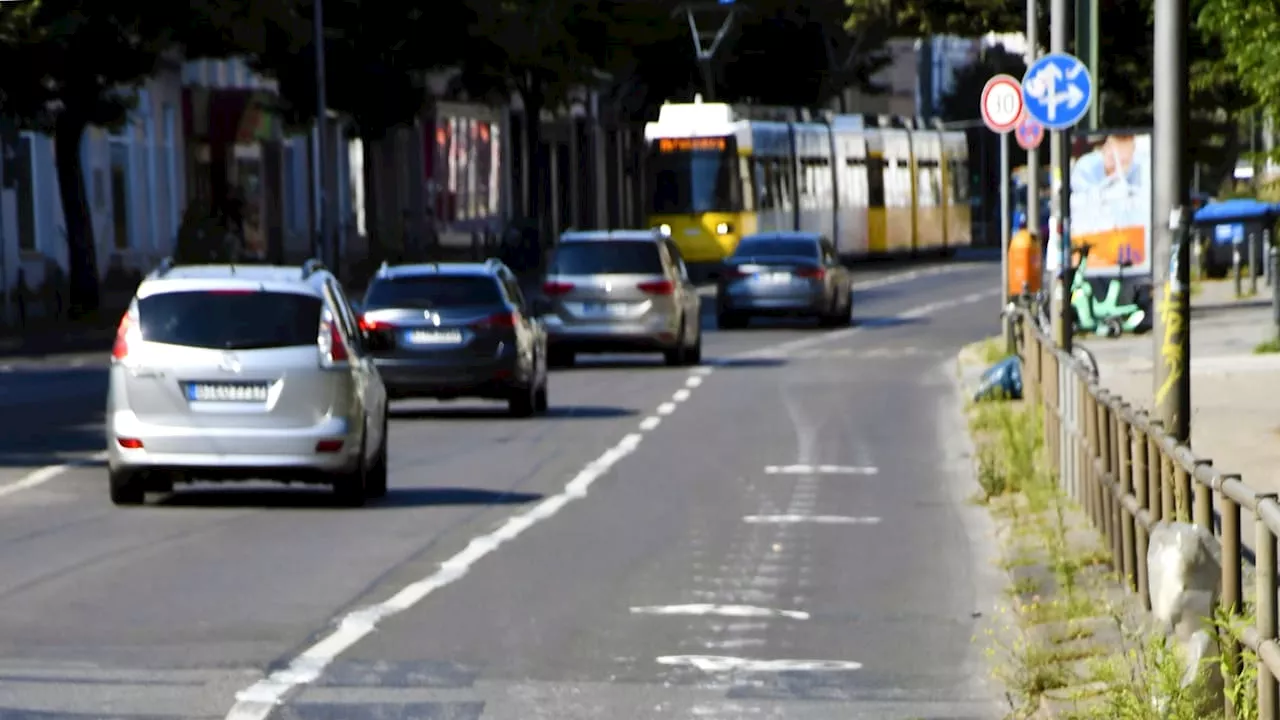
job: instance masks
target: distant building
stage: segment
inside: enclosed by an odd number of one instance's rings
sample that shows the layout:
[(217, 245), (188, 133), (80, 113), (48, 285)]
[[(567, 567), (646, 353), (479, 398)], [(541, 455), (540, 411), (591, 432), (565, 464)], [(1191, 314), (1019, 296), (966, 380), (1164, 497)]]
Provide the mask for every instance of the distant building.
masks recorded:
[(953, 88), (957, 72), (977, 61), (984, 49), (1000, 46), (1012, 53), (1021, 54), (1025, 52), (1025, 38), (1020, 34), (989, 34), (979, 38), (966, 38), (940, 35), (925, 39), (892, 39), (886, 45), (891, 58), (890, 62), (874, 79), (888, 86), (888, 92), (881, 95), (868, 95), (855, 90), (847, 90), (844, 96), (844, 107), (849, 112), (897, 115), (926, 118), (936, 116), (943, 98)]

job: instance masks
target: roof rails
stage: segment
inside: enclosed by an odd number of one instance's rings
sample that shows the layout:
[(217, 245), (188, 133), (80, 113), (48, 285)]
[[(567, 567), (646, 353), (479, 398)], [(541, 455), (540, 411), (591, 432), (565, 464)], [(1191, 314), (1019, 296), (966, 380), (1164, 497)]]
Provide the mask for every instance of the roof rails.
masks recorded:
[(158, 266), (154, 272), (154, 275), (159, 278), (165, 275), (175, 266), (176, 262), (172, 256), (167, 256), (161, 260)]
[(313, 258), (305, 261), (302, 266), (302, 279), (307, 279), (316, 272), (326, 270), (324, 263), (320, 259)]

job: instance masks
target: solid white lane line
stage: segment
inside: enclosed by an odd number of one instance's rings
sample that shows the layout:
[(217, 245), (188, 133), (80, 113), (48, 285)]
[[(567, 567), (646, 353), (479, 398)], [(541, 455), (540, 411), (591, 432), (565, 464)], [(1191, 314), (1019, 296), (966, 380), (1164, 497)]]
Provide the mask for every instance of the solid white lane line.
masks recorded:
[(105, 460), (107, 456), (106, 451), (102, 451), (82, 460), (42, 467), (31, 472), (15, 482), (0, 486), (0, 497), (6, 496), (41, 485), (71, 469), (86, 467)]

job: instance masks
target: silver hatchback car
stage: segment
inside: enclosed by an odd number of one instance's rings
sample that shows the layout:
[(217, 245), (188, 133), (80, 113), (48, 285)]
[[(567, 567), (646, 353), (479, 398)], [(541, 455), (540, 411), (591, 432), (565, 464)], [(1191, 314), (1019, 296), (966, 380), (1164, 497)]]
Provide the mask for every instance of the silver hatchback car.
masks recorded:
[(112, 355), (106, 417), (106, 432), (111, 500), (118, 505), (141, 504), (147, 491), (169, 492), (175, 482), (259, 479), (331, 485), (343, 504), (359, 506), (368, 498), (383, 496), (387, 488), (387, 397), (379, 374), (364, 348), (357, 320), (337, 280), (316, 260), (299, 267), (248, 265), (175, 265), (168, 260), (144, 279), (120, 324)]
[(562, 235), (549, 260), (547, 274), (542, 289), (544, 305), (541, 310), (547, 334), (551, 365), (572, 365), (577, 353), (640, 352), (663, 352), (667, 365), (691, 365), (701, 362), (700, 298), (674, 243), (655, 230), (573, 231)]

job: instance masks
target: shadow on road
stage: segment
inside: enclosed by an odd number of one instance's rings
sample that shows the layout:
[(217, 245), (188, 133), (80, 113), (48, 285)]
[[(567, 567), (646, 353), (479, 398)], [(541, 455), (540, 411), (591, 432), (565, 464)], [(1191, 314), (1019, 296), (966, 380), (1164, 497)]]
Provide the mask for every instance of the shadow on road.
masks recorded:
[[(163, 497), (155, 503), (157, 507), (194, 509), (201, 508), (246, 508), (318, 510), (341, 508), (343, 507), (327, 488), (275, 488), (249, 489), (233, 487), (200, 486), (192, 489), (178, 488), (176, 492)], [(370, 501), (365, 508), (378, 509), (441, 506), (491, 506), (524, 504), (541, 500), (544, 496), (540, 494), (488, 490), (476, 488), (432, 487), (398, 488), (392, 487), (384, 498)]]
[(103, 427), (107, 379), (106, 370), (99, 368), (26, 368), (0, 374), (0, 467), (40, 467), (64, 463), (104, 449)]
[[(390, 411), (390, 418), (397, 420), (480, 420), (491, 421), (509, 418), (506, 406), (495, 404), (490, 406), (465, 406), (433, 405), (425, 407), (397, 408), (393, 406)], [(587, 420), (625, 417), (637, 414), (635, 409), (601, 406), (552, 406), (537, 419), (564, 420)]]
[(871, 317), (855, 317), (855, 326), (868, 329), (875, 329), (927, 324), (929, 320), (923, 317), (879, 316)]
[(773, 368), (780, 367), (787, 364), (787, 360), (779, 357), (757, 357), (755, 358), (728, 358), (720, 360), (716, 360), (711, 363), (718, 368), (738, 369), (757, 368)]

